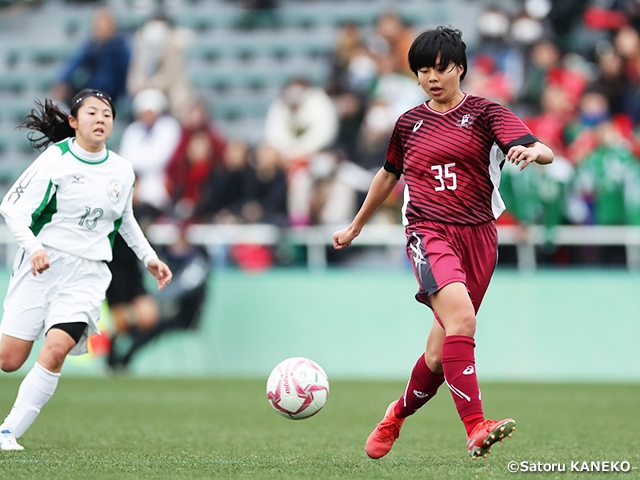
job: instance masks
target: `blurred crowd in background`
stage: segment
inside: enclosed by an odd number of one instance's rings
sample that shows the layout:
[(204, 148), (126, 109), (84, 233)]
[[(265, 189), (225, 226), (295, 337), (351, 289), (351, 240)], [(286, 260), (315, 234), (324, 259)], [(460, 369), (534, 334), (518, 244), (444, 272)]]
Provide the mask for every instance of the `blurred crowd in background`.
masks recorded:
[[(152, 2), (139, 2), (149, 8), (149, 18), (131, 37), (121, 34), (115, 17), (108, 7), (97, 7), (90, 36), (62, 70), (49, 96), (64, 105), (79, 88), (100, 88), (116, 99), (119, 117), (127, 123), (118, 145), (109, 145), (133, 163), (138, 177), (134, 207), (142, 223), (162, 222), (238, 224), (267, 223), (279, 226), (342, 225), (349, 222), (361, 204), (375, 172), (384, 164), (387, 143), (397, 117), (427, 99), (407, 65), (407, 49), (420, 29), (391, 9), (381, 13), (374, 25), (342, 24), (336, 28), (334, 54), (316, 61), (329, 63), (332, 72), (325, 84), (315, 84), (303, 74), (289, 80), (270, 104), (259, 143), (239, 137), (226, 138), (220, 131), (215, 110), (188, 81), (186, 53), (195, 33), (172, 23), (170, 15)], [(640, 2), (633, 0), (516, 0), (492, 5), (489, 1), (475, 23), (477, 41), (469, 51), (469, 72), (462, 86), (464, 92), (492, 99), (514, 110), (541, 141), (552, 147), (557, 158), (549, 168), (532, 167), (520, 172), (508, 162), (503, 169), (501, 191), (508, 209), (498, 222), (513, 225), (640, 225)], [(399, 224), (403, 187), (402, 183), (375, 217), (377, 222)], [(277, 13), (278, 1), (244, 1), (249, 12)]]
[[(173, 287), (152, 296), (144, 289), (140, 266), (124, 243), (117, 238), (111, 267), (115, 285), (138, 285), (129, 295), (107, 295), (114, 327), (93, 350), (103, 352), (112, 371), (125, 370), (136, 352), (168, 330), (197, 328), (212, 265), (211, 251), (188, 243), (185, 232), (193, 224), (245, 225), (266, 224), (284, 228), (322, 225), (337, 228), (349, 223), (361, 205), (375, 173), (383, 166), (389, 137), (399, 115), (429, 99), (408, 67), (407, 51), (419, 31), (437, 26), (416, 24), (389, 5), (370, 25), (358, 22), (335, 25), (333, 52), (313, 59), (324, 63), (330, 73), (322, 84), (302, 70), (281, 84), (268, 107), (260, 133), (224, 135), (223, 117), (217, 115), (215, 95), (190, 83), (189, 50), (199, 33), (173, 22), (171, 13), (186, 6), (179, 0), (127, 0), (133, 10), (145, 12), (145, 20), (134, 32), (120, 28), (113, 8), (96, 3), (88, 33), (60, 70), (47, 96), (63, 106), (82, 88), (97, 88), (110, 94), (117, 107), (117, 126), (108, 146), (132, 162), (137, 176), (133, 208), (142, 228), (169, 222), (179, 228), (178, 240), (158, 250), (174, 271)], [(498, 223), (517, 226), (543, 225), (550, 240), (557, 225), (640, 225), (640, 0), (485, 0), (472, 30), (462, 31), (469, 40), (469, 71), (462, 85), (463, 92), (489, 98), (511, 108), (556, 155), (553, 164), (543, 167), (533, 164), (523, 171), (506, 162), (499, 187), (507, 208)], [(304, 255), (285, 241), (278, 245), (237, 244), (229, 246), (225, 261), (244, 269), (258, 270), (277, 265), (304, 264)], [(538, 263), (553, 265), (625, 265), (626, 253), (624, 246), (565, 248), (549, 243), (537, 249)], [(278, 10), (285, 7), (278, 0), (243, 0), (244, 24), (238, 32), (278, 28)], [(400, 225), (404, 186), (401, 182), (373, 219), (373, 223)], [(328, 264), (347, 264), (360, 253), (357, 245), (341, 253), (326, 245)], [(516, 264), (518, 254), (501, 245), (500, 265)], [(374, 251), (365, 261), (374, 265), (381, 252)], [(13, 1), (0, 0), (0, 7)]]

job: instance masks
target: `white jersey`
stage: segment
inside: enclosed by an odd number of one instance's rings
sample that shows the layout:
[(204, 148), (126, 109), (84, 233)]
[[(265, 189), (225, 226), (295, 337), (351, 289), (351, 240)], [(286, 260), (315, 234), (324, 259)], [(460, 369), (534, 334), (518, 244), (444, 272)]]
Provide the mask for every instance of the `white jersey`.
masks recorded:
[(146, 266), (150, 260), (158, 257), (145, 237), (133, 215), (132, 196), (135, 177), (131, 163), (115, 153), (106, 149), (96, 153), (87, 152), (78, 145), (74, 138), (68, 138), (49, 147), (28, 167), (4, 197), (0, 206), (0, 211), (19, 245), (30, 255), (39, 249), (48, 247), (90, 260), (111, 262), (114, 237), (118, 231)]

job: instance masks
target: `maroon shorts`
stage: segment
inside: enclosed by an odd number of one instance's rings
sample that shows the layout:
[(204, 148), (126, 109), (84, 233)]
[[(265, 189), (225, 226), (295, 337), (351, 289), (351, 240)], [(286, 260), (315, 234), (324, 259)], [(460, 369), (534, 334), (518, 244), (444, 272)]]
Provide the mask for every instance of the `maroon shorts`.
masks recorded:
[(407, 244), (406, 249), (419, 285), (419, 290), (415, 297), (418, 301), (430, 306), (429, 296), (451, 283), (460, 282), (465, 283), (476, 312), (477, 313), (497, 263), (497, 254), (498, 238), (494, 221), (476, 225), (463, 225), (449, 224), (431, 221), (423, 221), (412, 224), (406, 227)]

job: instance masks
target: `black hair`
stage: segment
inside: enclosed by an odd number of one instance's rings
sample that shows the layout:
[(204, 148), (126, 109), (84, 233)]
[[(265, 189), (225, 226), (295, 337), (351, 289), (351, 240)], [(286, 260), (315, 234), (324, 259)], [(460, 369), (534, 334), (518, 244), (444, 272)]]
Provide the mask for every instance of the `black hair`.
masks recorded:
[(74, 96), (71, 102), (71, 107), (69, 115), (65, 112), (50, 99), (45, 99), (44, 103), (37, 100), (35, 101), (36, 107), (27, 115), (22, 123), (17, 127), (32, 130), (27, 136), (32, 146), (39, 150), (45, 148), (51, 144), (58, 142), (66, 138), (75, 136), (75, 131), (69, 123), (68, 116), (70, 115), (76, 118), (79, 110), (87, 97), (95, 97), (103, 101), (109, 105), (112, 111), (114, 120), (116, 112), (111, 100), (110, 96), (103, 92), (93, 89), (84, 89)]
[(408, 55), (409, 66), (412, 72), (417, 76), (419, 69), (426, 67), (435, 67), (439, 54), (440, 58), (438, 66), (439, 71), (444, 72), (451, 62), (458, 66), (462, 66), (463, 70), (460, 79), (463, 80), (467, 72), (467, 64), (466, 45), (462, 38), (462, 32), (452, 27), (440, 26), (434, 29), (421, 32), (414, 40), (409, 50)]

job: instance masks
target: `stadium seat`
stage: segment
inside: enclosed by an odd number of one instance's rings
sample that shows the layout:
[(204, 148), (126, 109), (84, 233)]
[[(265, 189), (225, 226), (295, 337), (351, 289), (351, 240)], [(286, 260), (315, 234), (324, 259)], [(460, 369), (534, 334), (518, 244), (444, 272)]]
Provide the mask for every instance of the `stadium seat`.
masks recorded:
[(265, 116), (271, 101), (270, 98), (258, 95), (246, 96), (232, 96), (222, 95), (212, 99), (210, 105), (210, 110), (216, 118), (228, 120), (251, 117), (256, 117), (260, 118)]
[(256, 145), (263, 139), (265, 117), (246, 117), (244, 118), (227, 119), (218, 124), (221, 132), (228, 138), (241, 138), (250, 143)]
[(24, 117), (29, 113), (34, 106), (34, 101), (30, 99), (19, 100), (3, 101), (0, 110), (0, 123), (4, 124), (7, 128), (12, 129), (23, 121)]
[(128, 32), (132, 34), (141, 26), (148, 17), (148, 15), (135, 12), (127, 12), (125, 13), (118, 13), (117, 18), (118, 26), (121, 31)]
[(18, 94), (27, 89), (27, 83), (28, 79), (24, 74), (18, 73), (6, 73), (1, 75), (0, 76), (0, 92), (8, 92), (14, 94)]
[(73, 42), (61, 44), (40, 44), (32, 46), (25, 50), (25, 53), (29, 60), (35, 64), (40, 65), (45, 65), (54, 64), (66, 61), (70, 57), (77, 51), (78, 45)]
[(38, 152), (34, 151), (27, 137), (28, 132), (16, 129), (6, 130), (0, 131), (0, 143), (2, 144), (5, 151), (24, 153), (32, 155)]
[(306, 27), (330, 26), (335, 27), (343, 23), (349, 22), (361, 25), (371, 25), (377, 17), (384, 9), (379, 3), (359, 1), (357, 2), (342, 2), (333, 4), (328, 8), (326, 3), (309, 4), (305, 3), (300, 3), (290, 6), (282, 12), (285, 24)]
[(42, 92), (43, 96), (47, 93), (56, 82), (58, 78), (58, 71), (51, 69), (42, 70), (39, 74), (33, 74), (30, 80), (30, 85), (34, 91)]
[(213, 62), (229, 54), (220, 43), (215, 40), (200, 39), (198, 35), (189, 47), (187, 51), (187, 60), (193, 60), (209, 62)]
[(198, 89), (212, 89), (223, 90), (232, 87), (236, 82), (236, 72), (232, 71), (222, 71), (207, 67), (202, 69), (189, 69), (189, 78), (193, 86)]
[(0, 164), (0, 183), (8, 184), (12, 184), (30, 164), (35, 157), (31, 158), (25, 156), (23, 157), (16, 157), (13, 159), (4, 159)]
[(190, 10), (185, 10), (171, 15), (172, 20), (179, 26), (188, 28), (197, 33), (199, 33), (213, 29), (215, 25), (215, 12), (209, 11), (203, 11), (192, 9)]

